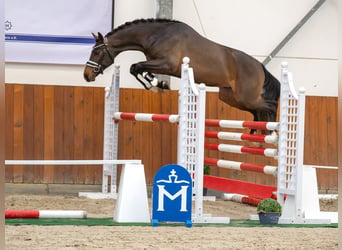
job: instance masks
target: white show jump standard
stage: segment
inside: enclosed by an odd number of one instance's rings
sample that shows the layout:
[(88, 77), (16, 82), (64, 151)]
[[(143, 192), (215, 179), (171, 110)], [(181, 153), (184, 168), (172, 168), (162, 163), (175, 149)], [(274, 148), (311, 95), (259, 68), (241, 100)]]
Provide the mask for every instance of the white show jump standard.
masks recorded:
[[(164, 114), (123, 113), (118, 111), (118, 104), (113, 114), (114, 124), (119, 124), (118, 120), (131, 120), (148, 122), (159, 121), (161, 122), (178, 123), (178, 135), (177, 164), (182, 166), (188, 170), (190, 174), (194, 177), (193, 181), (195, 204), (193, 211), (194, 211), (192, 218), (193, 223), (230, 223), (229, 217), (212, 217), (203, 214), (203, 171), (204, 131), (204, 124), (198, 123), (198, 120), (204, 121), (205, 117), (205, 85), (201, 84), (197, 86), (194, 81), (193, 70), (189, 66), (189, 58), (183, 58), (181, 83), (179, 91), (178, 108), (178, 114), (174, 115)], [(119, 94), (119, 85), (117, 84), (112, 88), (115, 93)], [(118, 96), (114, 95), (118, 101)], [(119, 74), (118, 70), (115, 74)]]
[(278, 144), (278, 136), (276, 135), (267, 135), (251, 134), (239, 133), (231, 132), (211, 131), (205, 131), (205, 137), (208, 138), (212, 138), (226, 140), (240, 141), (261, 142), (261, 143)]

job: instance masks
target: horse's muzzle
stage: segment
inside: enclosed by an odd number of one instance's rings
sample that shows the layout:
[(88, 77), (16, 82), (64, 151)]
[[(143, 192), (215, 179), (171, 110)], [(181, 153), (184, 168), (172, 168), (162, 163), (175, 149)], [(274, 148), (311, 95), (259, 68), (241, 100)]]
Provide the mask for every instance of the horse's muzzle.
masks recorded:
[(86, 67), (84, 70), (84, 75), (83, 73), (84, 79), (88, 82), (90, 82), (95, 81), (96, 75), (93, 71), (93, 69), (89, 67)]

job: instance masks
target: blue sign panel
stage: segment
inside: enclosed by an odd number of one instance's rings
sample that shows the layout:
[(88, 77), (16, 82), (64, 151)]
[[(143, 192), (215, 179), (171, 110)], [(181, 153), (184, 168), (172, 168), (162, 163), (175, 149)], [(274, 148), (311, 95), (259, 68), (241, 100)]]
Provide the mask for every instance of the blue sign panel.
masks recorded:
[(154, 178), (153, 183), (152, 206), (153, 206), (152, 213), (152, 225), (157, 226), (159, 222), (184, 222), (188, 228), (192, 226), (191, 216), (192, 208), (192, 180), (190, 174), (186, 169), (179, 165), (170, 164), (163, 167), (157, 172)]

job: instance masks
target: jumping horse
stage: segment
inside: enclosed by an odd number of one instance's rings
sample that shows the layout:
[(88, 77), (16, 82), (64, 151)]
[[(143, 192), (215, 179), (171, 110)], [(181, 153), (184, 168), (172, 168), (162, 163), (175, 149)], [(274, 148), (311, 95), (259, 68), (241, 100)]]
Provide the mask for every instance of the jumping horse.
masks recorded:
[(275, 121), (280, 93), (280, 83), (260, 62), (242, 51), (221, 45), (205, 38), (188, 25), (179, 21), (163, 19), (139, 19), (122, 25), (110, 32), (104, 38), (101, 33), (93, 34), (96, 42), (84, 70), (84, 77), (87, 82), (94, 81), (98, 74), (102, 74), (105, 69), (113, 63), (116, 56), (123, 51), (134, 50), (143, 52), (146, 57), (146, 61), (136, 63), (131, 65), (130, 72), (147, 89), (169, 89), (168, 83), (156, 79), (154, 74), (162, 74), (180, 77), (181, 71), (182, 58), (186, 56), (191, 59), (191, 64), (194, 70), (195, 80), (198, 84), (202, 82), (209, 86), (215, 86), (219, 88), (219, 99), (228, 104), (239, 109), (252, 113), (255, 121)]

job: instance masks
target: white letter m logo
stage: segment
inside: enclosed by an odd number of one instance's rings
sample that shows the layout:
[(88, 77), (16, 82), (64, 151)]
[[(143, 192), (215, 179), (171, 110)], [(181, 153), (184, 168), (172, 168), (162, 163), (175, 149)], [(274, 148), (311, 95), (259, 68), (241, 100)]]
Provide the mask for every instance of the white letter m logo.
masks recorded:
[(157, 211), (164, 211), (164, 196), (167, 196), (170, 200), (174, 201), (177, 197), (181, 196), (181, 206), (180, 211), (182, 212), (186, 212), (187, 210), (186, 204), (187, 196), (187, 192), (188, 186), (181, 186), (181, 188), (176, 194), (172, 195), (166, 190), (164, 185), (157, 185), (158, 187), (158, 207)]

